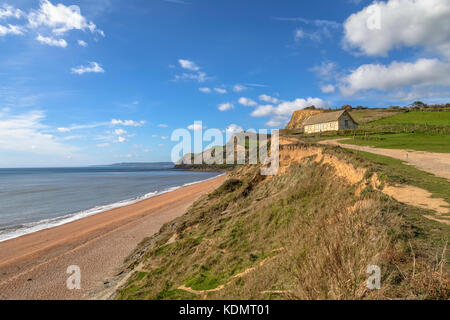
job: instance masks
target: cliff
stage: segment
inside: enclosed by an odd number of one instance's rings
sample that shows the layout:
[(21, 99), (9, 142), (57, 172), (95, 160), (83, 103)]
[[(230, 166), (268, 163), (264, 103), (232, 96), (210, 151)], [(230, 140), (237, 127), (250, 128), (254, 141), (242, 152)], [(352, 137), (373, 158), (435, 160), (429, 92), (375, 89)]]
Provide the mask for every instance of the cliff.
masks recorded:
[[(338, 148), (306, 144), (282, 138), (280, 142), (280, 170), (276, 176), (261, 176), (257, 165), (241, 165), (228, 175), (228, 179), (219, 189), (203, 197), (192, 206), (185, 215), (165, 225), (159, 233), (143, 241), (127, 261), (122, 273), (131, 275), (118, 289), (116, 298), (125, 299), (397, 299), (449, 299), (449, 280), (445, 265), (435, 265), (435, 249), (424, 240), (424, 233), (410, 224), (424, 221), (424, 211), (400, 203), (382, 193), (386, 178), (380, 170), (349, 152)], [(383, 278), (381, 290), (368, 290), (366, 269), (371, 265), (381, 266)], [(446, 237), (441, 228), (431, 237)]]
[(310, 116), (324, 112), (323, 110), (299, 110), (294, 112), (289, 123), (288, 124), (285, 129), (293, 130), (294, 129), (303, 129), (303, 124)]

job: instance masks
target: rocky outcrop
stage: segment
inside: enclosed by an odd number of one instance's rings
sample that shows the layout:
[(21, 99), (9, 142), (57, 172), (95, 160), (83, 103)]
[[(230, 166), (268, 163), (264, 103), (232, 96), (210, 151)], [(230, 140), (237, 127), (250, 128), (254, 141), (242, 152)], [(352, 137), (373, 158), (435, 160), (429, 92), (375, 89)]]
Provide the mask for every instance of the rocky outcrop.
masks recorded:
[(295, 129), (303, 129), (303, 124), (307, 119), (313, 115), (315, 115), (324, 112), (323, 110), (299, 110), (294, 112), (292, 116), (290, 121), (286, 127), (286, 129), (292, 130)]

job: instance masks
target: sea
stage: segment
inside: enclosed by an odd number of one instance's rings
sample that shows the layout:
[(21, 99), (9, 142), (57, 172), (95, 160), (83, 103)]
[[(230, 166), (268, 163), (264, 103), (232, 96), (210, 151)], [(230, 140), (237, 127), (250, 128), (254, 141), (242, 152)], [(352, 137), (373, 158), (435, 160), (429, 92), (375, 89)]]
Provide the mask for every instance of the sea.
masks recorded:
[(219, 172), (196, 172), (174, 169), (172, 163), (155, 163), (153, 164), (124, 164), (105, 166), (70, 168), (42, 168), (0, 169), (0, 242), (21, 236), (30, 233), (60, 225), (108, 210), (128, 205), (189, 185), (204, 181), (219, 176)]

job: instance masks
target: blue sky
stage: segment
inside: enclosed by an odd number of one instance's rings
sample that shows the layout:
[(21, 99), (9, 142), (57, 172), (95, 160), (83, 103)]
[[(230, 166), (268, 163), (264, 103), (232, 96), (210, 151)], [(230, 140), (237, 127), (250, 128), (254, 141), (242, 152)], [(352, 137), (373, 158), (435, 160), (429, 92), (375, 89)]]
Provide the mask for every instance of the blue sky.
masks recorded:
[(285, 125), (293, 111), (313, 104), (319, 107), (339, 107), (344, 104), (371, 106), (408, 105), (416, 99), (431, 103), (448, 102), (450, 82), (450, 0), (393, 0), (377, 2), (358, 0), (283, 1), (229, 0), (80, 0), (0, 0), (0, 167), (41, 166), (68, 166), (143, 161), (168, 161), (175, 142), (169, 141), (172, 130), (179, 128), (187, 128), (196, 120), (202, 120), (204, 127), (233, 131), (242, 129), (279, 128)]

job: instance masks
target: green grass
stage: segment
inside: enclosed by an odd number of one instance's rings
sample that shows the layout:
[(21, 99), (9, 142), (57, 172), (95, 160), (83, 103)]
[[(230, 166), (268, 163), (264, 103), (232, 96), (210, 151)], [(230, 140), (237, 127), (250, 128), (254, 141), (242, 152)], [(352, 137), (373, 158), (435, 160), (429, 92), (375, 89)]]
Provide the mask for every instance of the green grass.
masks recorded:
[(219, 277), (208, 275), (210, 274), (204, 273), (200, 273), (199, 275), (191, 279), (188, 279), (185, 284), (186, 286), (191, 288), (195, 290), (209, 290), (217, 288), (221, 284), (221, 279), (219, 279)]
[(420, 125), (443, 126), (450, 126), (450, 112), (446, 111), (447, 112), (413, 112), (401, 113), (385, 118), (371, 122), (370, 125), (384, 125), (388, 124), (401, 125)]
[(366, 109), (364, 110), (354, 110), (350, 111), (350, 114), (356, 122), (360, 124), (374, 121), (388, 117), (391, 117), (401, 112), (399, 111), (394, 111), (386, 109)]
[[(439, 153), (450, 153), (450, 111), (433, 112), (429, 111), (425, 112), (415, 111), (409, 112), (395, 113), (391, 111), (381, 110), (354, 110), (353, 116), (360, 121), (364, 118), (366, 123), (361, 123), (359, 129), (353, 130), (345, 130), (337, 132), (326, 132), (321, 134), (311, 135), (298, 135), (298, 137), (307, 142), (316, 142), (329, 139), (343, 138), (347, 137), (352, 139), (343, 140), (342, 142), (348, 144), (381, 148), (394, 149), (405, 149), (434, 152)], [(371, 117), (372, 119), (383, 116), (385, 118), (367, 122)]]
[(446, 134), (438, 135), (440, 134), (412, 133), (399, 133), (397, 134), (377, 134), (366, 136), (357, 136), (351, 139), (340, 140), (341, 143), (363, 146), (369, 146), (378, 148), (399, 149), (407, 149), (443, 153), (450, 153), (450, 135)]

